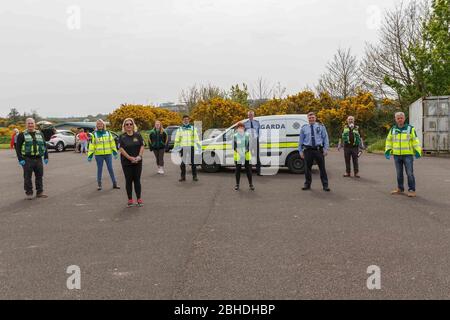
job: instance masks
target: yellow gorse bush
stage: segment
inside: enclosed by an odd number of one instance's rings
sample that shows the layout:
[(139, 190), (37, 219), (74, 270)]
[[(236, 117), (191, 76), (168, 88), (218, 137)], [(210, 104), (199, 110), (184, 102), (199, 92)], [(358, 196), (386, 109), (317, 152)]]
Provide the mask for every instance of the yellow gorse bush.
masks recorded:
[(108, 117), (112, 129), (117, 130), (121, 130), (123, 122), (126, 118), (132, 118), (134, 119), (139, 130), (148, 130), (152, 128), (156, 120), (161, 121), (164, 126), (172, 125), (181, 123), (181, 118), (178, 113), (167, 110), (168, 109), (157, 108), (153, 106), (135, 105), (123, 104), (117, 109), (111, 113)]
[(214, 98), (208, 101), (202, 101), (195, 106), (192, 111), (191, 116), (195, 121), (202, 121), (202, 129), (205, 130), (212, 128), (223, 128), (228, 127), (237, 122), (247, 117), (247, 109), (237, 102), (220, 98)]

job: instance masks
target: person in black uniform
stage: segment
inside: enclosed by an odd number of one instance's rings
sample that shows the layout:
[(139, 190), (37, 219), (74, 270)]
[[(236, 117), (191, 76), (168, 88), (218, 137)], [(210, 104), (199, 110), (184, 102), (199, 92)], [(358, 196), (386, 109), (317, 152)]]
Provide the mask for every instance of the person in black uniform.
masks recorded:
[(19, 163), (23, 168), (24, 174), (24, 187), (26, 195), (26, 199), (29, 200), (33, 199), (33, 190), (32, 175), (35, 174), (35, 185), (37, 193), (36, 198), (47, 198), (48, 196), (44, 194), (43, 181), (44, 170), (43, 163), (48, 164), (48, 152), (46, 146), (44, 135), (36, 129), (35, 119), (29, 118), (26, 121), (26, 130), (18, 135), (16, 146), (16, 152)]
[(133, 199), (133, 183), (137, 199), (137, 206), (142, 207), (143, 205), (143, 201), (141, 197), (141, 180), (140, 182), (142, 171), (142, 159), (144, 151), (144, 140), (140, 133), (137, 131), (137, 127), (133, 119), (127, 118), (123, 123), (123, 133), (119, 139), (119, 151), (121, 154), (121, 162), (126, 181), (126, 190), (128, 198), (127, 206), (130, 207), (136, 206)]

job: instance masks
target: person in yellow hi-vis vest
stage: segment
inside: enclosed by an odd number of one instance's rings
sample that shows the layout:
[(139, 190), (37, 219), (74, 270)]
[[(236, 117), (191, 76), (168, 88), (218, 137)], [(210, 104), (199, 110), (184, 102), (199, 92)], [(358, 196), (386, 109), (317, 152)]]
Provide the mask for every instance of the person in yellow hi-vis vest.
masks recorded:
[(386, 140), (385, 155), (386, 159), (390, 159), (391, 155), (394, 155), (395, 164), (397, 175), (397, 179), (398, 187), (390, 193), (393, 195), (405, 194), (403, 168), (405, 168), (408, 182), (408, 197), (416, 197), (416, 185), (413, 167), (414, 158), (419, 159), (422, 155), (422, 150), (420, 142), (414, 127), (405, 123), (405, 115), (402, 111), (395, 114), (396, 124), (390, 130)]
[(117, 160), (118, 158), (118, 153), (116, 144), (113, 136), (110, 132), (106, 130), (106, 125), (104, 121), (100, 119), (96, 124), (96, 130), (92, 133), (91, 137), (91, 141), (89, 146), (88, 157), (88, 161), (91, 162), (95, 154), (97, 166), (97, 173), (98, 191), (102, 190), (102, 179), (103, 163), (106, 162), (107, 168), (111, 178), (113, 185), (113, 189), (120, 189), (117, 183), (114, 173), (112, 162), (112, 157)]
[(254, 191), (255, 189), (252, 182), (252, 167), (250, 161), (251, 161), (250, 142), (250, 134), (247, 132), (245, 132), (245, 126), (241, 121), (236, 128), (236, 133), (234, 134), (233, 143), (234, 152), (235, 170), (236, 184), (235, 189), (237, 192), (240, 188), (240, 174), (243, 164), (245, 168), (249, 184), (251, 190)]
[(183, 123), (181, 127), (177, 129), (174, 143), (174, 147), (173, 152), (180, 152), (182, 159), (181, 166), (180, 164), (181, 172), (181, 177), (178, 181), (182, 182), (186, 181), (186, 164), (190, 164), (192, 169), (193, 180), (198, 181), (196, 164), (195, 157), (196, 153), (200, 155), (202, 150), (201, 145), (199, 138), (198, 131), (194, 126), (190, 124), (190, 117), (186, 115), (183, 118)]

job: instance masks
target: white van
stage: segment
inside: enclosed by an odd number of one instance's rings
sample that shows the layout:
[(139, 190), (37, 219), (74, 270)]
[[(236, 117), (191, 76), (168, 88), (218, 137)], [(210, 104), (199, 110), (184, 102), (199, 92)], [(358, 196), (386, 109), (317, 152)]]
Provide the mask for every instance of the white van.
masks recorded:
[[(301, 127), (308, 123), (307, 115), (276, 115), (272, 116), (255, 117), (260, 123), (260, 159), (263, 167), (287, 167), (292, 173), (299, 174), (304, 173), (304, 161), (301, 159), (298, 151), (299, 147), (299, 136)], [(206, 172), (213, 173), (219, 171), (221, 167), (234, 167), (233, 137), (237, 123), (227, 129), (220, 135), (213, 139), (209, 139), (202, 141), (203, 157), (202, 169)], [(248, 119), (242, 121), (244, 124)]]

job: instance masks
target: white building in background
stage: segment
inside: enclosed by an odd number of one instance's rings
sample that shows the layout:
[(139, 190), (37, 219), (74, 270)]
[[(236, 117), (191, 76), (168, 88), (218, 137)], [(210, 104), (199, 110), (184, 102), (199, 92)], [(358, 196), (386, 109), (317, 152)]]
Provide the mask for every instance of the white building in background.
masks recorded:
[(442, 96), (438, 97), (431, 97), (421, 98), (409, 106), (409, 121), (415, 128), (419, 138), (422, 143), (422, 147), (425, 152), (441, 152), (446, 153), (450, 152), (450, 130), (450, 96)]
[(158, 106), (161, 108), (162, 108), (175, 112), (179, 112), (181, 113), (186, 112), (187, 108), (185, 104), (176, 104), (172, 102), (165, 102), (167, 103), (162, 103)]

